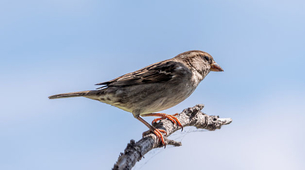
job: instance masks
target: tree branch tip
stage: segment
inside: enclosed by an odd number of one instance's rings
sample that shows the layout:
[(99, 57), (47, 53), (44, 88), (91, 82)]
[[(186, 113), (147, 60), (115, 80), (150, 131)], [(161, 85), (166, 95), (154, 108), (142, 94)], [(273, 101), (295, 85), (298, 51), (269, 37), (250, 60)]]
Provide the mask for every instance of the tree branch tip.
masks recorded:
[(178, 147), (178, 146), (182, 146), (182, 143), (180, 142), (175, 141), (170, 139), (166, 139), (166, 143), (169, 145), (172, 145)]
[(218, 120), (220, 121), (222, 125), (227, 125), (231, 123), (232, 123), (233, 120), (230, 118), (219, 118)]

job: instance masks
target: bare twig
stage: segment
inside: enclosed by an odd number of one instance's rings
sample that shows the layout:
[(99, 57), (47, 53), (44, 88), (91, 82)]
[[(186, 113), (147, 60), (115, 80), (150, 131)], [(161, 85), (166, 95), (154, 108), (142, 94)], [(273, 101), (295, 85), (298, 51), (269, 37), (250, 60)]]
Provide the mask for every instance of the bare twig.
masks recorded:
[[(124, 153), (120, 153), (118, 160), (114, 166), (113, 170), (129, 170), (134, 166), (136, 162), (140, 160), (146, 153), (155, 148), (162, 147), (162, 146), (156, 135), (148, 131), (143, 133), (143, 138), (137, 142), (132, 139), (125, 149)], [(199, 129), (206, 129), (210, 131), (213, 131), (217, 129), (220, 129), (222, 125), (226, 125), (232, 122), (232, 118), (219, 118), (219, 116), (210, 116), (205, 114), (201, 111), (205, 105), (196, 105), (196, 106), (185, 109), (181, 113), (176, 116), (181, 123), (183, 127), (190, 126), (194, 126)], [(182, 128), (174, 124), (170, 121), (165, 119), (159, 122), (154, 124), (155, 127), (159, 129), (163, 129), (168, 133), (164, 138), (166, 145), (182, 146), (181, 142), (178, 142), (168, 139), (167, 136)]]

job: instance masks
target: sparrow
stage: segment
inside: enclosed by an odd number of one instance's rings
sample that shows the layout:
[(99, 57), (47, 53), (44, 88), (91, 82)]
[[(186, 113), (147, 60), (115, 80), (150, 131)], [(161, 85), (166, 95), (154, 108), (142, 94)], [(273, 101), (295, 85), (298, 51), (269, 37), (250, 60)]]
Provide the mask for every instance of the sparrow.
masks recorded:
[(80, 91), (80, 92), (65, 93), (49, 96), (49, 99), (53, 99), (73, 97), (84, 97), (102, 102), (132, 113), (134, 117), (147, 126), (158, 138), (164, 146), (166, 145), (162, 134), (167, 132), (161, 129), (157, 129), (144, 120), (142, 117), (149, 116), (156, 116), (161, 117), (154, 120), (153, 122), (163, 119), (168, 119), (176, 125), (183, 127), (175, 115), (168, 115), (164, 113), (158, 113), (158, 112), (172, 107), (180, 103), (191, 95), (202, 80), (208, 75), (210, 71), (220, 72), (224, 70), (216, 63), (211, 55), (205, 52), (196, 50), (184, 52), (170, 59), (155, 63), (141, 69), (121, 76), (112, 80), (96, 84), (101, 86), (95, 90)]

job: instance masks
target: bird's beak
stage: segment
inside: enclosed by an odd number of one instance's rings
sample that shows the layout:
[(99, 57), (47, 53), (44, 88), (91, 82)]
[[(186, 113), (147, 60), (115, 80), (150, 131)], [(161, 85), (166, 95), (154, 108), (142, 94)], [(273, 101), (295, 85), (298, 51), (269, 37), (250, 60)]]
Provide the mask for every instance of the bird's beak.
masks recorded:
[(220, 72), (225, 71), (215, 62), (211, 64), (211, 70), (210, 68), (211, 71)]

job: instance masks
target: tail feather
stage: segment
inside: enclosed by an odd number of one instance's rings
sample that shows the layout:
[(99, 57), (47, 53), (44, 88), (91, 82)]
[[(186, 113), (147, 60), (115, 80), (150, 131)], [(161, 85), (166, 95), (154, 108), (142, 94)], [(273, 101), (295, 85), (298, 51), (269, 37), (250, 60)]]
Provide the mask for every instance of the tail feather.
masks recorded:
[(89, 90), (87, 91), (73, 92), (69, 93), (65, 93), (53, 95), (48, 97), (50, 99), (66, 98), (73, 97), (80, 97), (84, 96), (84, 97), (97, 95), (102, 91), (98, 90)]

